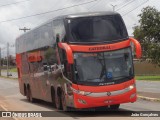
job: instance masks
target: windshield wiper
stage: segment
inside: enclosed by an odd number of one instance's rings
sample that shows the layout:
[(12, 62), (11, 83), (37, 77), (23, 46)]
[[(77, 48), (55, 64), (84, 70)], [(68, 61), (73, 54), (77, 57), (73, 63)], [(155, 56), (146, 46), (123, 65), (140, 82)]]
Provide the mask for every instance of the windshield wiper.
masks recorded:
[(127, 76), (123, 75), (125, 76), (121, 76), (113, 77), (113, 79), (117, 78), (115, 79), (126, 78), (130, 79), (132, 77), (128, 76)]
[(96, 82), (99, 82), (101, 80), (98, 78), (94, 78), (92, 79), (88, 79), (84, 81), (90, 82), (94, 82), (96, 80), (100, 80)]
[(104, 65), (103, 64), (101, 72), (99, 80), (100, 79), (102, 79), (102, 77), (103, 77), (106, 70), (104, 69), (106, 69)]
[[(102, 79), (102, 78), (106, 73), (107, 72), (106, 69), (106, 64), (104, 54), (105, 53), (98, 54), (100, 53), (96, 54), (99, 55), (97, 57), (102, 67), (101, 74), (100, 73), (100, 78), (98, 79)], [(104, 55), (102, 56), (101, 54), (102, 54)]]

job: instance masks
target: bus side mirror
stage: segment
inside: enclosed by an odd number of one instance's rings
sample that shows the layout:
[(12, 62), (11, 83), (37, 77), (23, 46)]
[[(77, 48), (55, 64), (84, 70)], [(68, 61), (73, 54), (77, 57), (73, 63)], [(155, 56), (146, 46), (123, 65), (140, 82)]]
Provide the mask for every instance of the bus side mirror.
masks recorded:
[(47, 71), (48, 69), (47, 65), (43, 65), (43, 71)]
[(58, 45), (60, 48), (65, 50), (66, 52), (66, 54), (67, 60), (69, 64), (73, 64), (74, 63), (74, 59), (72, 50), (68, 44), (67, 43), (63, 43), (59, 42)]
[(60, 40), (60, 38), (59, 34), (56, 34), (56, 43), (58, 44)]
[(134, 38), (130, 38), (131, 42), (134, 44), (136, 51), (136, 58), (139, 58), (137, 59), (141, 58), (142, 54), (142, 51), (140, 43), (135, 39)]

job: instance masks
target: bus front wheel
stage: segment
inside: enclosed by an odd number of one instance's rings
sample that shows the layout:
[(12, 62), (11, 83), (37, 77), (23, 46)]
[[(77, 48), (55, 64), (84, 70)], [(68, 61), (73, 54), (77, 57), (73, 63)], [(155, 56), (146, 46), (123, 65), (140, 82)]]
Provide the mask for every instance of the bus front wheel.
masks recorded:
[(110, 107), (109, 108), (113, 110), (118, 110), (120, 106), (120, 104), (115, 104), (117, 105), (110, 105)]
[(63, 111), (69, 111), (67, 106), (66, 103), (65, 93), (63, 92), (62, 91), (61, 97), (62, 103), (62, 107)]

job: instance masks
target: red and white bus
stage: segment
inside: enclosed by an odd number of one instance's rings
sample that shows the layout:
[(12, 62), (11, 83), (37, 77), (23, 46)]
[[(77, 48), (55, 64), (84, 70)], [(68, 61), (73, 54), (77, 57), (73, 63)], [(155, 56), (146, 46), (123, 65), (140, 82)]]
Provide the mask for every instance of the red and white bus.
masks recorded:
[(105, 106), (114, 109), (118, 109), (121, 103), (135, 102), (137, 98), (136, 93), (136, 88), (134, 74), (133, 57), (134, 51), (137, 58), (141, 58), (141, 47), (139, 42), (133, 38), (129, 38), (125, 25), (120, 14), (113, 12), (96, 12), (94, 13), (83, 13), (58, 17), (49, 21), (38, 27), (20, 36), (16, 41), (16, 58), (18, 73), (20, 92), (22, 95), (26, 96), (29, 101), (33, 102), (38, 99), (53, 103), (57, 109), (61, 109), (65, 110), (69, 107), (81, 109), (84, 108), (89, 108)]

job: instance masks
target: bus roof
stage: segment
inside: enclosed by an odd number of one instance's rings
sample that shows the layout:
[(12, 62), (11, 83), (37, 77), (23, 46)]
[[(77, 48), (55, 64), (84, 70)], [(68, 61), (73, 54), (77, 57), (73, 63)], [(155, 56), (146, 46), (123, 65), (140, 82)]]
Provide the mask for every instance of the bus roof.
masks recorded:
[[(67, 15), (63, 15), (53, 18), (42, 24), (23, 34), (18, 37), (17, 36), (16, 43), (17, 45), (15, 46), (20, 46), (20, 44), (27, 44), (25, 43), (29, 40), (26, 40), (26, 36), (29, 37), (31, 37), (30, 33), (31, 34), (35, 32), (35, 31), (40, 30), (40, 27), (42, 27), (46, 25), (47, 24), (53, 23), (52, 22), (52, 21), (60, 19), (63, 20), (69, 18), (67, 19), (72, 18), (76, 18), (94, 16), (98, 16), (113, 15), (119, 15), (119, 13), (111, 11), (107, 11), (103, 12), (102, 11), (100, 12), (91, 12), (79, 13)], [(27, 51), (27, 49), (29, 50), (33, 50), (34, 49), (27, 48), (26, 49), (26, 50), (21, 50), (23, 51)], [(31, 38), (30, 39), (30, 41), (32, 41)], [(47, 43), (45, 44), (49, 44), (51, 43)], [(24, 47), (21, 48), (24, 49)], [(17, 51), (19, 51), (18, 49)], [(22, 43), (19, 43), (20, 42)]]
[(73, 14), (65, 15), (57, 17), (54, 19), (59, 19), (72, 18), (86, 17), (91, 16), (98, 16), (111, 15), (115, 15), (119, 14), (119, 13), (112, 11), (103, 11), (99, 12), (86, 12)]
[(92, 16), (97, 16), (112, 15), (119, 15), (119, 13), (112, 11), (102, 11), (98, 12), (88, 12), (76, 13), (67, 15), (63, 15), (55, 17), (42, 24), (40, 24), (40, 25), (25, 33), (19, 36), (18, 38), (27, 33), (41, 26), (54, 20), (60, 19), (73, 18), (85, 17)]

